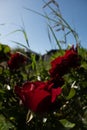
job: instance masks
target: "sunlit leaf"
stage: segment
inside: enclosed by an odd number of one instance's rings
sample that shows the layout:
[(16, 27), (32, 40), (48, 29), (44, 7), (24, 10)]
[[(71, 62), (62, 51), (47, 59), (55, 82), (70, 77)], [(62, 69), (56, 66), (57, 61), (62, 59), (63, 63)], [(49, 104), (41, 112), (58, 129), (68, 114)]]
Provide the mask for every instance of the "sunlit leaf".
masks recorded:
[(75, 89), (73, 88), (71, 88), (69, 93), (67, 97), (65, 98), (68, 100), (74, 97), (76, 93)]
[(65, 119), (61, 119), (60, 122), (65, 128), (73, 128), (75, 125), (75, 123), (71, 123), (71, 122)]
[(0, 44), (0, 51), (6, 53), (10, 52), (10, 47), (8, 45)]
[(10, 47), (9, 46), (5, 46), (4, 49), (4, 53), (6, 53), (10, 52)]

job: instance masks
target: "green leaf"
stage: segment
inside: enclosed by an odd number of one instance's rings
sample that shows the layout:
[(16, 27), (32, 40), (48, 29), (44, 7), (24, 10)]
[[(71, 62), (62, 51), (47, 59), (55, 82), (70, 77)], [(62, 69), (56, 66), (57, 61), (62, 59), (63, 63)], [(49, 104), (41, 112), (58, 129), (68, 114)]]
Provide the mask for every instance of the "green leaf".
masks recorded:
[(10, 47), (6, 45), (4, 47), (4, 53), (6, 53), (10, 52)]
[(3, 115), (0, 115), (0, 130), (7, 130), (15, 128), (14, 127), (9, 121), (7, 121)]
[(60, 119), (62, 120), (59, 120), (62, 125), (66, 128), (73, 128), (75, 125), (75, 123), (71, 123), (71, 122), (65, 119)]
[(6, 53), (10, 52), (10, 47), (8, 45), (0, 44), (0, 51), (4, 53)]
[(71, 88), (69, 93), (67, 97), (65, 98), (68, 100), (74, 97), (76, 93), (75, 89), (73, 88)]
[(2, 51), (2, 44), (0, 44), (0, 51)]

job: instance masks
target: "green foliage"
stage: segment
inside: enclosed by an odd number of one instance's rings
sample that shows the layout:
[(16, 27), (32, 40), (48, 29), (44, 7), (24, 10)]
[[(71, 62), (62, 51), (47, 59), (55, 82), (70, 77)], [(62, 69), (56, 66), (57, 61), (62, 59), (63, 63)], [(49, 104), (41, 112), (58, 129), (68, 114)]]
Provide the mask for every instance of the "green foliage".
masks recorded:
[(10, 52), (10, 47), (6, 45), (0, 44), (0, 62), (5, 60), (9, 60), (8, 59)]
[[(81, 66), (74, 70), (73, 68), (68, 74), (64, 75), (65, 84), (62, 86), (63, 91), (62, 95), (57, 100), (61, 102), (61, 107), (54, 111), (56, 112), (46, 113), (46, 115), (40, 115), (34, 114), (34, 116), (28, 124), (26, 122), (26, 117), (30, 119), (30, 115), (27, 115), (28, 110), (24, 107), (20, 105), (19, 104), (19, 100), (17, 96), (15, 95), (14, 91), (14, 87), (16, 84), (20, 84), (20, 85), (27, 80), (32, 81), (40, 80), (45, 82), (48, 78), (49, 80), (49, 75), (48, 71), (50, 67), (50, 61), (56, 57), (61, 55), (61, 52), (57, 52), (53, 55), (55, 56), (50, 57), (49, 61), (44, 61), (40, 55), (38, 62), (35, 57), (35, 55), (31, 54), (31, 61), (27, 62), (25, 66), (21, 67), (21, 69), (11, 72), (7, 65), (8, 64), (1, 64), (4, 62), (1, 62), (0, 71), (0, 129), (8, 130), (10, 129), (14, 130), (18, 130), (20, 129), (22, 130), (35, 129), (35, 128), (43, 130), (46, 129), (52, 129), (56, 130), (56, 129), (60, 128), (60, 130), (68, 130), (72, 129), (77, 130), (80, 128), (82, 130), (87, 128), (87, 101), (87, 69), (85, 65), (86, 65), (87, 56), (87, 52), (84, 48), (79, 48), (79, 53), (82, 58), (81, 61)], [(45, 118), (47, 119), (44, 123), (43, 119)], [(26, 54), (25, 51), (24, 54)]]
[(76, 93), (75, 89), (73, 88), (71, 88), (69, 93), (67, 97), (65, 98), (68, 100), (74, 97)]
[(13, 130), (15, 130), (14, 127), (11, 123), (10, 121), (9, 123), (8, 119), (7, 121), (3, 115), (0, 115), (0, 130), (10, 130), (8, 129)]
[[(81, 64), (77, 69), (73, 69), (65, 75), (64, 76), (65, 83), (62, 87), (62, 94), (57, 98), (58, 104), (61, 106), (54, 111), (43, 114), (36, 114), (32, 112), (29, 113), (27, 109), (21, 104), (21, 102), (17, 96), (14, 92), (14, 88), (17, 83), (17, 85), (21, 85), (26, 81), (38, 81), (36, 80), (47, 81), (49, 78), (49, 74), (50, 62), (57, 57), (63, 55), (66, 51), (61, 48), (60, 43), (61, 43), (56, 36), (54, 30), (55, 29), (51, 26), (56, 24), (57, 29), (65, 32), (64, 37), (63, 43), (66, 43), (66, 38), (70, 33), (74, 36), (76, 43), (78, 40), (78, 36), (77, 34), (65, 20), (62, 16), (60, 12), (58, 4), (54, 1), (53, 5), (56, 5), (58, 12), (50, 6), (51, 1), (47, 3), (45, 2), (44, 8), (47, 6), (52, 12), (57, 19), (54, 19), (46, 15), (41, 14), (35, 11), (32, 11), (42, 16), (48, 20), (49, 21), (53, 22), (50, 27), (49, 23), (48, 25), (52, 35), (55, 40), (57, 45), (58, 45), (59, 49), (56, 53), (51, 56), (48, 61), (44, 61), (42, 56), (40, 55), (39, 59), (37, 61), (36, 59), (36, 55), (34, 54), (30, 54), (30, 56), (27, 56), (25, 51), (20, 48), (16, 48), (15, 50), (12, 50), (12, 52), (21, 52), (27, 59), (27, 61), (25, 65), (20, 67), (19, 69), (14, 71), (9, 69), (8, 65), (7, 63), (10, 57), (11, 50), (9, 49), (11, 48), (6, 45), (0, 44), (0, 130), (43, 130), (47, 129), (52, 130), (86, 130), (87, 128), (87, 49), (81, 48), (83, 47), (78, 47), (78, 51), (80, 56), (81, 56)], [(13, 41), (14, 42), (18, 45), (19, 45), (25, 48), (29, 51), (29, 43), (27, 34), (24, 27), (20, 29), (16, 30), (12, 33), (18, 32), (22, 32), (24, 37), (27, 44), (27, 46), (26, 46), (19, 42)]]
[(61, 119), (60, 121), (62, 125), (66, 128), (70, 128), (69, 129), (74, 127), (75, 125), (75, 123), (72, 123), (65, 119)]

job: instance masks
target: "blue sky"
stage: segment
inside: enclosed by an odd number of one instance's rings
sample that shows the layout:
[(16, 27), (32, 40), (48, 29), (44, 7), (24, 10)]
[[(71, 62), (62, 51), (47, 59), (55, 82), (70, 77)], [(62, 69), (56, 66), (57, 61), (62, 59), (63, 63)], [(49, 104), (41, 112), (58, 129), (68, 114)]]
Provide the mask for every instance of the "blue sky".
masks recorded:
[[(51, 49), (55, 49), (56, 48), (56, 44), (54, 43), (50, 44), (50, 43), (47, 32), (47, 23), (46, 19), (34, 13), (24, 9), (23, 7), (29, 8), (37, 11), (38, 12), (43, 13), (43, 8), (42, 10), (43, 5), (43, 1), (41, 0), (4, 0), (0, 0), (0, 43), (7, 44), (13, 48), (17, 46), (15, 43), (11, 42), (12, 40), (15, 41), (23, 43), (25, 46), (26, 44), (26, 42), (21, 32), (18, 32), (8, 35), (7, 34), (15, 30), (20, 29), (20, 26), (23, 26), (23, 23), (24, 21), (25, 29), (26, 31), (28, 36), (30, 47), (32, 50), (42, 54)], [(82, 46), (87, 48), (87, 14), (86, 16), (87, 8), (87, 0), (57, 0), (57, 2), (58, 2), (63, 16), (70, 25), (76, 30), (79, 35), (79, 36)], [(69, 42), (73, 43), (74, 42), (71, 38)], [(46, 0), (48, 1), (50, 0)], [(21, 21), (23, 20), (23, 22)]]

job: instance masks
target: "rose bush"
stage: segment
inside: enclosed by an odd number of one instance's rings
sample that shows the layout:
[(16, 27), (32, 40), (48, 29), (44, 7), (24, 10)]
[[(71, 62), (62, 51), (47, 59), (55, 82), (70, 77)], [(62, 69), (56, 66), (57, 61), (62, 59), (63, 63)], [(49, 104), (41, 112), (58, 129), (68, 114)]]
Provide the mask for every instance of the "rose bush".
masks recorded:
[[(54, 59), (49, 59), (49, 64), (47, 60), (46, 65), (45, 62), (40, 59), (38, 62), (34, 60), (34, 67), (32, 66), (33, 62), (32, 56), (31, 61), (28, 62), (26, 53), (23, 54), (19, 52), (11, 52), (10, 48), (6, 46), (4, 46), (4, 50), (5, 56), (9, 53), (8, 58), (6, 58), (0, 61), (0, 121), (4, 129), (8, 130), (10, 128), (15, 130), (16, 129), (23, 129), (21, 130), (28, 129), (41, 128), (42, 130), (47, 129), (77, 129), (81, 128), (82, 130), (85, 129), (86, 125), (86, 119), (85, 117), (87, 100), (87, 90), (86, 92), (87, 87), (87, 83), (86, 79), (87, 75), (87, 63), (86, 65), (87, 59), (87, 51), (81, 48), (77, 48), (71, 47), (72, 48), (66, 50), (63, 55), (58, 56), (59, 52), (58, 52), (54, 55), (56, 55)], [(44, 118), (46, 118), (46, 122), (43, 122)], [(20, 105), (20, 101), (22, 101), (22, 105)], [(31, 113), (27, 113), (30, 109)], [(26, 123), (26, 118), (27, 120), (28, 126)], [(2, 46), (1, 53), (3, 49), (3, 47)], [(6, 125), (3, 125), (3, 121), (4, 123)], [(7, 129), (4, 127), (7, 126)], [(0, 128), (2, 128), (1, 125)]]
[(63, 83), (64, 85), (64, 81), (61, 76), (62, 76), (67, 73), (70, 69), (70, 68), (74, 68), (80, 65), (80, 59), (76, 49), (75, 50), (73, 46), (71, 49), (67, 50), (65, 54), (63, 54), (65, 55), (57, 58), (51, 62), (52, 68), (50, 70), (50, 80), (49, 80), (46, 82), (39, 81), (33, 82), (29, 82), (29, 81), (23, 84), (25, 85), (21, 86), (23, 87), (15, 86), (15, 93), (19, 96), (23, 103), (27, 108), (32, 110), (32, 111), (40, 113), (41, 112), (47, 112), (51, 110), (51, 107), (53, 107), (53, 103), (57, 102), (56, 101), (57, 96), (59, 96), (62, 92), (62, 88), (61, 90)]

